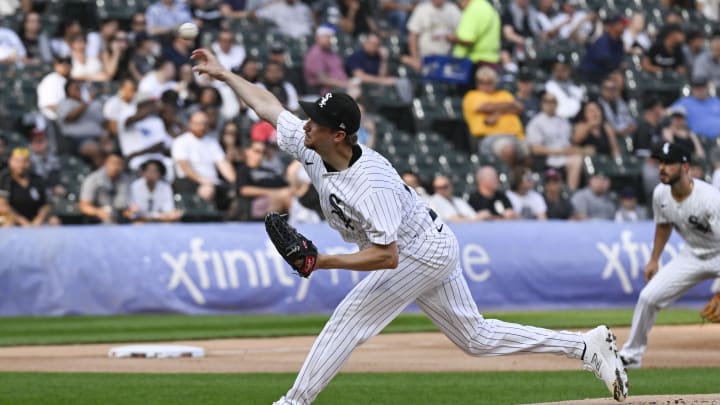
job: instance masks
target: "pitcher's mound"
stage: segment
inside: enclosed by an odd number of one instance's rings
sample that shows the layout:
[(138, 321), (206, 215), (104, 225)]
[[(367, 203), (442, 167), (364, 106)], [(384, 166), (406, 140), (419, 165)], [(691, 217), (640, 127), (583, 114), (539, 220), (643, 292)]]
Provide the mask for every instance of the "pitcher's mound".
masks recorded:
[[(625, 405), (713, 405), (720, 405), (720, 393), (716, 394), (688, 395), (655, 395), (633, 396), (628, 397), (622, 404)], [(609, 398), (607, 399), (590, 399), (555, 402), (537, 403), (532, 405), (602, 405), (620, 404)]]
[(170, 358), (193, 357), (204, 357), (204, 349), (200, 347), (180, 345), (129, 345), (111, 348), (108, 353), (109, 358)]

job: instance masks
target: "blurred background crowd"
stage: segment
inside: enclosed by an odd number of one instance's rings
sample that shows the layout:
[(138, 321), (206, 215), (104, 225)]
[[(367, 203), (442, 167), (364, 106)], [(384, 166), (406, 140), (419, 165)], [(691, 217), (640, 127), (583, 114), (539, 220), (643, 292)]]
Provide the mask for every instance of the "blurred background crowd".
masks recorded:
[[(275, 128), (263, 122), (224, 85), (193, 74), (189, 55), (197, 46), (211, 49), (226, 68), (273, 93), (290, 110), (299, 114), (299, 99), (313, 100), (329, 90), (345, 91), (357, 99), (364, 114), (358, 139), (387, 157), (412, 187), (446, 220), (456, 222), (521, 219), (560, 219), (634, 221), (651, 218), (650, 197), (659, 177), (651, 149), (664, 142), (679, 143), (693, 152), (692, 175), (720, 187), (720, 100), (715, 95), (720, 82), (719, 0), (214, 0), (5, 0), (0, 3), (0, 226), (187, 221), (257, 221), (270, 211), (288, 212), (293, 223), (323, 221), (317, 195), (301, 165), (277, 149)], [(195, 41), (176, 36), (178, 25), (193, 21), (201, 28)]]

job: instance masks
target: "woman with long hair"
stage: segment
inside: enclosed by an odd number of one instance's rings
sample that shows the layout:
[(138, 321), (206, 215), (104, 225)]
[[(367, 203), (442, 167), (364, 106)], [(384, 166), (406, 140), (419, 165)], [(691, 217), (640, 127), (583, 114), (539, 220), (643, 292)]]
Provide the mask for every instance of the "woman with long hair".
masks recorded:
[(42, 28), (40, 15), (36, 12), (31, 12), (25, 15), (18, 30), (18, 34), (26, 50), (26, 62), (36, 64), (42, 63), (49, 64), (53, 62), (53, 56), (50, 45), (50, 41), (46, 33)]

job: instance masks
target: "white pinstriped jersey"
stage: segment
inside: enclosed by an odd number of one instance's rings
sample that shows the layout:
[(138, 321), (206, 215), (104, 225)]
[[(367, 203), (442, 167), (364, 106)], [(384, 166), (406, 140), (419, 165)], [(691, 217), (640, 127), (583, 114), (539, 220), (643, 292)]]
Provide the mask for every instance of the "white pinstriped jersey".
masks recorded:
[(683, 202), (678, 202), (671, 196), (671, 187), (662, 183), (656, 186), (653, 195), (653, 206), (655, 222), (660, 224), (671, 223), (676, 231), (681, 235), (694, 255), (701, 258), (708, 258), (720, 254), (720, 190), (715, 189), (711, 185), (700, 180), (693, 179), (694, 185), (692, 192)]
[(321, 158), (315, 151), (308, 149), (304, 146), (305, 133), (303, 129), (304, 122), (290, 112), (283, 111), (278, 118), (277, 127), (278, 146), (301, 162), (319, 193), (322, 209), (329, 225), (340, 233), (346, 242), (356, 243), (361, 250), (373, 244), (386, 245), (396, 241), (400, 251), (417, 236), (424, 233), (435, 225), (429, 214), (429, 207), (411, 188), (406, 186), (396, 171), (384, 157), (369, 148), (360, 145), (362, 155), (348, 168), (341, 171), (328, 171)]

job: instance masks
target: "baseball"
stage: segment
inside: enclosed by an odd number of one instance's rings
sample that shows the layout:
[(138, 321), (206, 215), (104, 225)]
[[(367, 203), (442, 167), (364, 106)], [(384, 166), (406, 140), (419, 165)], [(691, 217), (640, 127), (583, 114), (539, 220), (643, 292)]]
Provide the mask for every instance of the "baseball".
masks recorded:
[(189, 40), (194, 40), (197, 35), (199, 31), (197, 26), (193, 23), (188, 22), (183, 24), (179, 26), (178, 31), (179, 36), (184, 39)]

